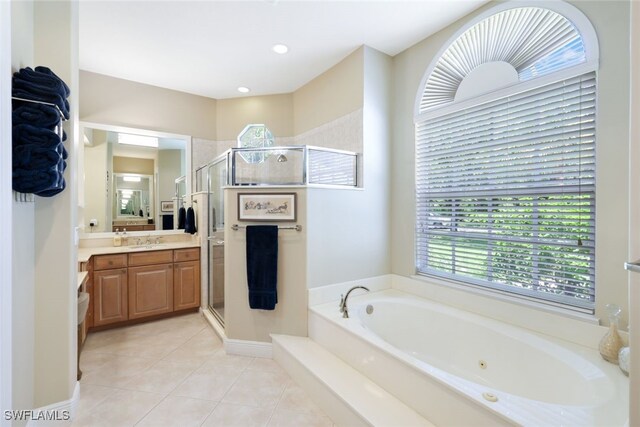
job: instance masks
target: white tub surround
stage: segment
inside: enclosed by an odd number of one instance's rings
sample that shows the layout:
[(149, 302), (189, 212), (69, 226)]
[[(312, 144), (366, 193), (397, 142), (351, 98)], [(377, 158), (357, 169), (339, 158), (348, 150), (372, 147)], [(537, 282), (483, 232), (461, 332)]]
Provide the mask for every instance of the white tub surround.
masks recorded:
[(274, 360), (279, 363), (300, 386), (304, 388), (314, 401), (337, 424), (343, 426), (389, 426), (434, 427), (430, 422), (369, 379), (327, 350), (308, 338), (282, 335), (272, 335)]
[[(623, 426), (627, 420), (628, 406), (628, 380), (616, 366), (604, 361), (596, 350), (537, 333), (395, 290), (387, 290), (361, 295), (352, 294), (349, 300), (350, 319), (342, 318), (335, 301), (310, 307), (309, 320), (309, 336), (436, 425), (538, 425)], [(367, 315), (368, 304), (374, 309)], [(360, 281), (360, 285), (367, 286), (367, 281)]]

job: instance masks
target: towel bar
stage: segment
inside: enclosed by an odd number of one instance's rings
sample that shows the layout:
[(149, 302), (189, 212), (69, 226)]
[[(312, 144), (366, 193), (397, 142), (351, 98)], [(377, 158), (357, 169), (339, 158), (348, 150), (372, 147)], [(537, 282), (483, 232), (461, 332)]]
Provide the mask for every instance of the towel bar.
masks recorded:
[[(297, 224), (294, 226), (278, 226), (278, 229), (291, 229), (295, 230), (299, 232), (302, 230), (302, 226)], [(232, 230), (236, 231), (240, 229), (244, 229), (247, 227), (245, 226), (241, 226), (237, 224), (233, 224), (231, 227)]]

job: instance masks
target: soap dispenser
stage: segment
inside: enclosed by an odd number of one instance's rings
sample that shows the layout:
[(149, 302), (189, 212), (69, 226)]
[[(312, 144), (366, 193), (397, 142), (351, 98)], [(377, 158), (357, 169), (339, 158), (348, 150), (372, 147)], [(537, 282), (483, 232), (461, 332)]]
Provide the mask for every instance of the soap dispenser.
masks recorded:
[(623, 342), (618, 332), (618, 326), (621, 309), (617, 304), (607, 304), (606, 309), (608, 314), (610, 325), (609, 330), (605, 336), (604, 335), (599, 344), (599, 352), (606, 361), (616, 364), (618, 364), (618, 353), (623, 346)]
[(113, 239), (113, 245), (116, 247), (118, 247), (122, 245), (122, 240), (119, 231), (119, 229), (116, 229)]

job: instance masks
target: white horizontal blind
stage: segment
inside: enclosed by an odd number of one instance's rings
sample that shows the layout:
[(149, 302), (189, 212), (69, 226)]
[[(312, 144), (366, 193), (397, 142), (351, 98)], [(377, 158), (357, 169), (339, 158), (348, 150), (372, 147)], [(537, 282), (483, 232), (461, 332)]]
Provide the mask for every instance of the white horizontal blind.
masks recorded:
[(419, 273), (439, 276), (524, 295), (589, 311), (594, 308), (595, 230), (595, 124), (596, 74), (592, 72), (453, 113), (416, 123), (417, 269)]
[(357, 185), (356, 179), (357, 175), (357, 159), (356, 155), (346, 153), (309, 149), (308, 152), (309, 159), (308, 164), (308, 182), (312, 184), (355, 186)]

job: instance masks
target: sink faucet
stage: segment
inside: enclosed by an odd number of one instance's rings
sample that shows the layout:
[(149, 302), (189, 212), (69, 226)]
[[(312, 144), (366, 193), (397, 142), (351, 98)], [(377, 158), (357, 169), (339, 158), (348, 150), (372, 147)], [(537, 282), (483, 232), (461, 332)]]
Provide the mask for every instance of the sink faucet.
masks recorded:
[(151, 243), (151, 237), (149, 233), (146, 238), (146, 245), (150, 245)]
[(346, 294), (346, 296), (341, 295), (341, 299), (339, 307), (340, 307), (340, 312), (343, 313), (343, 318), (349, 318), (348, 312), (347, 301), (350, 294), (353, 290), (358, 289), (363, 289), (369, 292), (369, 289), (363, 286), (355, 286), (351, 288), (350, 288)]

